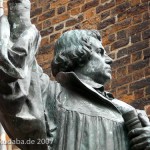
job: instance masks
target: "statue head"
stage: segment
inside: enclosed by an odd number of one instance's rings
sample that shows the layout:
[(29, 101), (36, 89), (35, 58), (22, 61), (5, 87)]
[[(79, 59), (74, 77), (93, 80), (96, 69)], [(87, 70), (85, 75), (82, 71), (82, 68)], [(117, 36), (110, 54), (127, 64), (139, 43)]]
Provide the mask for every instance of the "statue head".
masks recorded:
[(65, 32), (58, 40), (55, 45), (55, 51), (54, 58), (52, 62), (52, 72), (55, 77), (59, 72), (63, 71), (64, 72), (75, 72), (76, 74), (86, 76), (98, 83), (103, 84), (109, 79), (111, 79), (111, 69), (110, 64), (112, 63), (112, 59), (107, 55), (105, 50), (103, 46), (102, 45), (101, 37), (98, 31), (94, 30), (70, 30), (72, 31)]

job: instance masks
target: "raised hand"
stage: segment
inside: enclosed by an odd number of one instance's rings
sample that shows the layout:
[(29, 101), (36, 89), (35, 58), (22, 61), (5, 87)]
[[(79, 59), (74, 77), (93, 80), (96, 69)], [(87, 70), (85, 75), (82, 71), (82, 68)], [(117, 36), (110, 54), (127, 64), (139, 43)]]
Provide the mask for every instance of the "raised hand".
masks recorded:
[(149, 120), (145, 115), (139, 114), (138, 116), (140, 121), (141, 121), (143, 127), (141, 128), (134, 129), (129, 132), (129, 137), (131, 140), (130, 142), (131, 146), (131, 150), (150, 150), (150, 124)]
[(27, 28), (31, 26), (30, 15), (30, 9), (31, 5), (29, 0), (9, 0), (8, 3), (8, 18), (10, 26), (11, 36), (11, 40), (15, 42), (19, 37)]

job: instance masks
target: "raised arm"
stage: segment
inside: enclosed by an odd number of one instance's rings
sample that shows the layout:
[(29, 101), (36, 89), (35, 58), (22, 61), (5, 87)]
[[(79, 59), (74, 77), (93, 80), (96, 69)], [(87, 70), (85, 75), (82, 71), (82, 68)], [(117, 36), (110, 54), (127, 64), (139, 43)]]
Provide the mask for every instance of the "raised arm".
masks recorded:
[[(46, 131), (44, 111), (44, 107), (42, 95), (41, 82), (41, 77), (43, 74), (35, 59), (35, 55), (38, 49), (41, 37), (35, 26), (31, 24), (30, 19), (30, 0), (8, 0), (8, 9), (9, 7), (8, 19), (4, 14), (0, 19), (0, 120), (8, 135), (14, 140), (19, 139), (21, 143), (21, 141), (27, 142), (30, 138), (31, 141), (32, 139), (34, 144), (26, 144), (18, 144), (19, 147), (24, 150), (31, 150), (35, 149), (40, 150), (47, 150), (47, 144), (36, 144), (39, 140), (46, 139)], [(43, 82), (49, 83), (48, 77), (45, 75)], [(45, 85), (45, 90), (47, 87)]]

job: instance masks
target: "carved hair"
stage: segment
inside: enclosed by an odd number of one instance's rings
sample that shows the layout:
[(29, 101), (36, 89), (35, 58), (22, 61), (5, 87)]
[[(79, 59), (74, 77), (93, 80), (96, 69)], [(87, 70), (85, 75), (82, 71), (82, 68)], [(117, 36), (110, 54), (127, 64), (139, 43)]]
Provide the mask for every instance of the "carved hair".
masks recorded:
[(91, 49), (91, 45), (88, 38), (93, 37), (101, 41), (101, 37), (98, 31), (94, 30), (70, 30), (72, 31), (65, 32), (58, 40), (55, 45), (55, 55), (51, 65), (52, 67), (52, 72), (54, 77), (55, 75), (56, 77), (57, 73), (62, 72), (60, 71), (67, 72), (74, 71), (75, 69), (75, 68), (83, 66), (90, 60), (92, 50)]

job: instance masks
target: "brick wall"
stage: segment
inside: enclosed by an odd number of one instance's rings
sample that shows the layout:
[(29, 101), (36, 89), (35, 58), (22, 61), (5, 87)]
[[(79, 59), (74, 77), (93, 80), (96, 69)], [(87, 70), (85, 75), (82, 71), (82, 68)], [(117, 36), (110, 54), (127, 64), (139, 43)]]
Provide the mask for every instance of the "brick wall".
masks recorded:
[(43, 0), (32, 0), (32, 9), (31, 13), (32, 21), (37, 27), (41, 31), (42, 39), (41, 45), (39, 53), (37, 57), (39, 64), (43, 67), (44, 71), (50, 75), (50, 63), (53, 57), (53, 50), (55, 42), (63, 32), (73, 29), (95, 29), (99, 30), (103, 38), (103, 43), (106, 49), (109, 54), (114, 60), (114, 64), (112, 65), (113, 71), (113, 80), (107, 85), (107, 89), (111, 91), (118, 98), (124, 101), (133, 105), (134, 107), (142, 109), (145, 108), (150, 115), (150, 106), (149, 108), (150, 100), (150, 38), (150, 0), (45, 0), (43, 3)]
[(132, 105), (137, 108), (141, 109), (145, 109), (150, 116), (150, 1), (148, 0), (31, 0), (32, 4), (32, 9), (31, 13), (32, 21), (37, 27), (40, 31), (42, 36), (42, 40), (39, 52), (37, 56), (38, 62), (43, 68), (45, 72), (51, 76), (51, 71), (50, 64), (53, 57), (53, 50), (55, 41), (59, 38), (62, 33), (68, 30), (75, 29), (95, 29), (99, 30), (103, 38), (103, 44), (109, 54), (114, 60), (114, 62), (112, 66), (113, 70), (113, 80), (105, 86), (106, 88), (112, 92), (114, 96)]
[[(114, 94), (114, 96), (124, 101), (133, 105), (134, 107), (142, 109), (145, 107), (150, 115), (150, 107), (147, 106), (150, 104), (150, 35), (150, 0), (43, 0), (31, 0), (32, 6), (31, 15), (32, 21), (37, 27), (41, 33), (42, 37), (41, 45), (37, 57), (39, 63), (47, 74), (51, 75), (51, 71), (50, 64), (53, 57), (53, 50), (55, 42), (60, 36), (63, 33), (68, 30), (75, 29), (94, 29), (99, 30), (102, 36), (103, 40), (103, 44), (109, 55), (115, 60), (112, 66), (113, 70), (113, 80), (105, 87), (109, 90)], [(7, 13), (7, 8), (5, 3), (5, 13)], [(3, 0), (6, 2), (8, 0)]]

